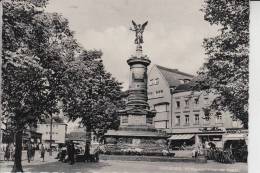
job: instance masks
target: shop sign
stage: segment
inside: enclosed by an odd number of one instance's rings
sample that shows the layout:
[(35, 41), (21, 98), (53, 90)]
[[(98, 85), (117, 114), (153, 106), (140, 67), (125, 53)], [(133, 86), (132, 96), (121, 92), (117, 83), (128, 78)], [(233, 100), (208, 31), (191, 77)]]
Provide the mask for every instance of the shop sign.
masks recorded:
[(213, 138), (213, 141), (220, 141), (222, 139), (220, 138)]
[(206, 132), (209, 131), (223, 131), (221, 128), (217, 127), (205, 127), (198, 130), (205, 132), (206, 130)]

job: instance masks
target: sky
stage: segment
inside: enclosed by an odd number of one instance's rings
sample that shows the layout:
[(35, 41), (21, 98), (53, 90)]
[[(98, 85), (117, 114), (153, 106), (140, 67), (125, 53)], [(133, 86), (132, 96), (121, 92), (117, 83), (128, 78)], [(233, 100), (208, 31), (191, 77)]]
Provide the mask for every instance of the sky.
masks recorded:
[(123, 82), (124, 90), (128, 89), (129, 69), (126, 60), (134, 53), (136, 44), (134, 44), (135, 34), (129, 30), (131, 24), (131, 20), (141, 24), (148, 20), (148, 24), (143, 35), (144, 38), (143, 51), (151, 60), (151, 64), (149, 68), (156, 64), (170, 68), (178, 69), (181, 71), (195, 75), (197, 70), (201, 67), (206, 57), (202, 44), (204, 39), (216, 35), (217, 31), (216, 27), (212, 26), (204, 19), (204, 14), (200, 10), (203, 6), (203, 0), (190, 0), (186, 1), (180, 0), (50, 0), (46, 11), (60, 13), (69, 20), (70, 29), (75, 32), (75, 36), (79, 43), (87, 50), (95, 49), (103, 51), (103, 60), (106, 70), (111, 73), (118, 81)]

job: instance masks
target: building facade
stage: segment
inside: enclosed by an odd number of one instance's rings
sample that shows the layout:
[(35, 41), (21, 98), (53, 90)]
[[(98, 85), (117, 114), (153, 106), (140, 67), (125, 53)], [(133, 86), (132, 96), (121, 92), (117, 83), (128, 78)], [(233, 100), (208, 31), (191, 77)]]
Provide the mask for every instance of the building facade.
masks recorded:
[[(155, 65), (154, 65), (148, 75), (148, 82), (148, 102), (151, 108), (155, 109), (157, 113), (155, 118), (153, 120), (156, 128), (167, 132), (172, 137), (168, 138), (177, 146), (181, 146), (184, 142), (186, 145), (205, 144), (205, 142), (213, 142), (218, 147), (223, 147), (224, 140), (227, 139), (227, 136), (232, 137), (231, 133), (237, 132), (243, 128), (241, 122), (233, 118), (232, 114), (228, 112), (213, 112), (209, 107), (216, 96), (212, 93), (202, 92), (193, 92), (190, 83), (193, 77), (193, 76), (179, 71), (175, 69), (171, 69)], [(240, 135), (239, 139), (243, 139), (244, 135)]]
[[(67, 132), (67, 124), (63, 123), (53, 123), (52, 126), (52, 143), (56, 143), (57, 144), (61, 143), (65, 143), (65, 136)], [(42, 142), (47, 144), (48, 143), (50, 142), (50, 134), (51, 136), (50, 129), (50, 124), (37, 124), (37, 132), (42, 134)]]
[(160, 129), (167, 129), (171, 127), (171, 121), (170, 123), (171, 117), (171, 112), (172, 114), (171, 107), (172, 97), (171, 92), (175, 87), (183, 83), (189, 82), (193, 77), (192, 75), (181, 72), (176, 69), (171, 69), (163, 67), (158, 65), (154, 65), (148, 74), (148, 102), (150, 106), (151, 109), (155, 109), (157, 113), (154, 119), (154, 122), (155, 128)]

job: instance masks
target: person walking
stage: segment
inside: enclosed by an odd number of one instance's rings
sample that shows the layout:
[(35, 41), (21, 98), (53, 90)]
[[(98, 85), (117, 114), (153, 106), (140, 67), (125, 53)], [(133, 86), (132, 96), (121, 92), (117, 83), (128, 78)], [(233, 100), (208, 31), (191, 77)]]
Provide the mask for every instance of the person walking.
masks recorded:
[(73, 142), (71, 141), (68, 145), (68, 158), (71, 165), (75, 163), (74, 155), (75, 153), (75, 148)]
[(40, 152), (43, 163), (44, 162), (45, 152), (45, 147), (43, 143), (41, 143), (40, 146)]
[(34, 159), (36, 147), (36, 144), (32, 144), (32, 149), (31, 158), (32, 162)]
[(27, 146), (27, 155), (28, 163), (30, 163), (32, 155), (32, 143), (31, 145), (30, 141), (28, 141)]
[(4, 160), (5, 160), (9, 161), (10, 157), (10, 144), (8, 143), (5, 148)]
[(11, 143), (10, 146), (10, 156), (11, 160), (14, 160), (15, 148), (13, 143)]

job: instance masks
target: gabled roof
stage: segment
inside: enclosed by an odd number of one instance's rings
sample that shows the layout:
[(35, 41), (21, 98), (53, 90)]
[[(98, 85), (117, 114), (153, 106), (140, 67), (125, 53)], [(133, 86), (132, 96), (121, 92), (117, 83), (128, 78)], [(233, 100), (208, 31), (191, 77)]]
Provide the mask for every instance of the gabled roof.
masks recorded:
[(160, 66), (161, 65), (155, 65), (157, 68), (161, 73), (164, 77), (168, 83), (170, 87), (173, 86), (177, 86), (181, 84), (180, 80), (178, 79), (190, 79), (190, 80), (195, 77), (193, 75), (182, 72), (177, 69), (172, 69)]

